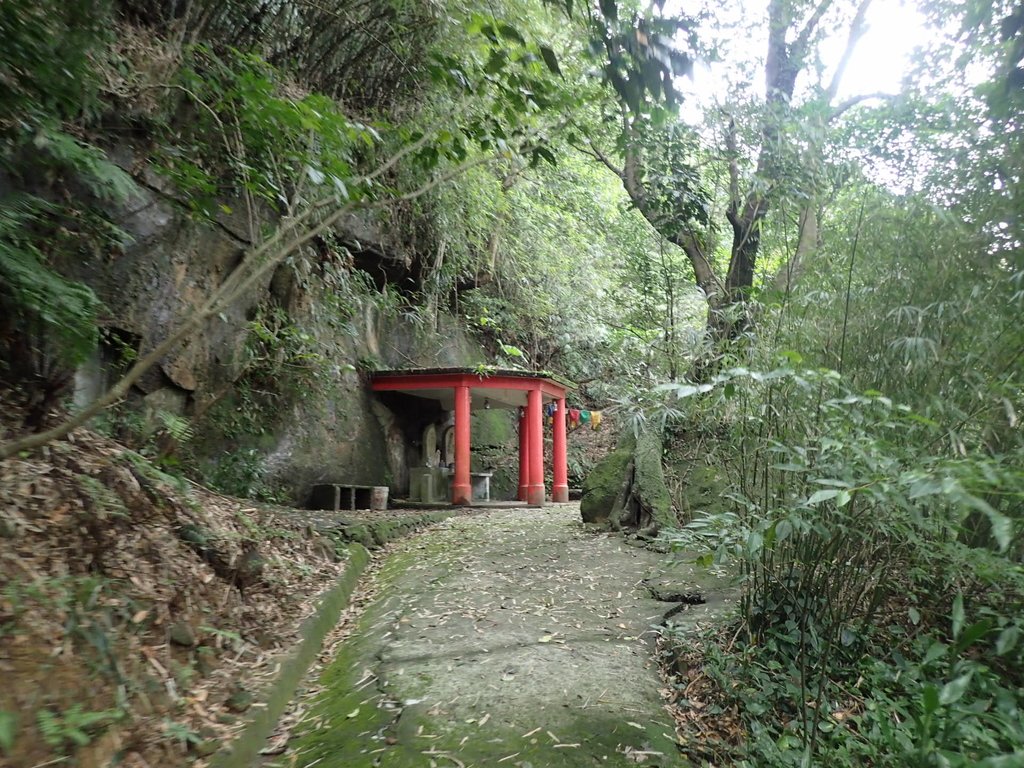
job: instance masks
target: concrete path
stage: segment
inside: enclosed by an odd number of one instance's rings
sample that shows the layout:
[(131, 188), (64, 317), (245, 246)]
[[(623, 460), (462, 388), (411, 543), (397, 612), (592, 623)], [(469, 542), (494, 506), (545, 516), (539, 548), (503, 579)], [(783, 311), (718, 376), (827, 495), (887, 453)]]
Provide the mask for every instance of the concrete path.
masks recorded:
[(519, 766), (678, 766), (671, 719), (663, 704), (651, 650), (654, 628), (671, 605), (654, 601), (640, 583), (664, 557), (626, 544), (620, 537), (585, 532), (575, 504), (536, 509), (500, 509), (448, 520), (430, 531), (398, 544), (377, 576), (376, 597), (365, 610), (354, 633), (322, 677), (323, 690), (310, 707), (284, 765), (323, 768), (371, 766)]

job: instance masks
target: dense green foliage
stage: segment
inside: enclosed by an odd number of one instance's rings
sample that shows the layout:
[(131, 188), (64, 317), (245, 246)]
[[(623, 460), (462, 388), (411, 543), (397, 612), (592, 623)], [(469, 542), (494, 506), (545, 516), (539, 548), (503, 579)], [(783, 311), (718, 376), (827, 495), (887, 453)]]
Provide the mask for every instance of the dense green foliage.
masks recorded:
[[(825, 760), (837, 765), (1017, 765), (1024, 754), (1020, 721), (1022, 662), (1020, 615), (1024, 597), (1020, 536), (1024, 495), (1024, 448), (1018, 418), (1022, 400), (1021, 249), (1017, 231), (1016, 169), (1024, 158), (1007, 128), (1018, 118), (995, 66), (994, 79), (973, 93), (956, 85), (958, 70), (945, 81), (958, 106), (917, 93), (892, 110), (883, 107), (848, 126), (846, 152), (870, 136), (871, 161), (913, 181), (914, 191), (893, 192), (856, 174), (849, 177), (821, 221), (820, 242), (799, 285), (763, 309), (758, 347), (740, 368), (727, 369), (705, 384), (665, 387), (688, 421), (715, 425), (728, 439), (714, 448), (714, 462), (726, 487), (726, 508), (697, 510), (689, 527), (667, 535), (682, 546), (703, 548), (707, 559), (733, 559), (744, 575), (739, 624), (724, 640), (706, 638), (704, 667), (719, 691), (709, 717), (738, 712), (747, 737), (744, 744), (711, 748), (749, 765), (806, 765)], [(766, 247), (785, 248), (781, 219), (766, 231)], [(961, 140), (971, 130), (985, 136), (981, 145)], [(913, 148), (895, 139), (913, 135)], [(907, 122), (907, 108), (922, 122)]]
[[(931, 0), (919, 4), (938, 29), (898, 99), (841, 102), (817, 48), (831, 35), (863, 33), (862, 4), (772, 1), (766, 50), (737, 65), (736, 81), (768, 82), (766, 94), (734, 86), (699, 125), (683, 125), (674, 111), (677, 74), (739, 32), (713, 10), (696, 20), (666, 18), (633, 3), (470, 2), (443, 7), (425, 0), (309, 3), (123, 1), (114, 4), (6, 2), (0, 10), (0, 326), (7, 370), (49, 393), (34, 405), (37, 422), (97, 339), (98, 300), (69, 276), (85, 251), (117, 255), (124, 236), (111, 222), (134, 185), (101, 149), (113, 129), (134, 137), (179, 203), (202, 225), (242, 211), (255, 258), (223, 295), (230, 304), (278, 259), (327, 325), (348, 334), (363, 307), (439, 340), (447, 317), (459, 317), (500, 364), (550, 369), (583, 383), (580, 396), (615, 409), (635, 434), (664, 436), (675, 504), (691, 524), (667, 539), (737, 563), (744, 589), (736, 625), (705, 641), (702, 663), (719, 688), (707, 716), (737, 712), (747, 738), (717, 758), (756, 765), (922, 765), (1017, 765), (1024, 759), (1021, 733), (1024, 453), (1019, 414), (1024, 406), (1024, 254), (1021, 215), (1021, 10), (1008, 2)], [(273, 495), (260, 473), (261, 430), (274, 430), (266, 415), (326, 381), (324, 348), (295, 324), (279, 296), (267, 296), (244, 322), (248, 338), (232, 390), (209, 405), (209, 420), (243, 448), (205, 478), (234, 493)], [(388, 236), (396, 255), (382, 279), (324, 221), (355, 210)], [(170, 420), (163, 432), (190, 438), (189, 426)], [(350, 370), (378, 364), (368, 357), (342, 361)]]
[[(116, 248), (124, 242), (124, 235), (98, 203), (125, 200), (135, 188), (130, 178), (106, 159), (105, 153), (76, 134), (74, 126), (94, 120), (100, 109), (98, 75), (92, 58), (110, 36), (104, 2), (41, 3), (11, 2), (0, 8), (0, 36), (6, 41), (0, 56), (0, 317), (0, 348), (4, 353), (0, 376), (31, 381), (35, 390), (29, 400), (28, 423), (37, 427), (69, 379), (66, 367), (85, 358), (98, 341), (96, 319), (99, 303), (91, 289), (62, 275), (59, 266), (97, 250)], [(79, 185), (85, 194), (73, 201), (56, 191), (65, 185)]]

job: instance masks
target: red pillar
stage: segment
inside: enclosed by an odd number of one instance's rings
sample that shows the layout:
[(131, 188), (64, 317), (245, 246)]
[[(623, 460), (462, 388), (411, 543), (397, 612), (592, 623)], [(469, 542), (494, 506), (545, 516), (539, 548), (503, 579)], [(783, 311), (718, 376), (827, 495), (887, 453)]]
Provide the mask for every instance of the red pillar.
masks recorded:
[(451, 487), (452, 503), (456, 505), (470, 505), (472, 498), (472, 493), (470, 477), (470, 390), (468, 386), (455, 386), (455, 406), (454, 419), (455, 441), (454, 459), (455, 465), (453, 482)]
[(517, 499), (521, 501), (527, 501), (528, 496), (529, 478), (529, 425), (526, 408), (521, 408), (519, 422), (519, 482)]
[(556, 502), (568, 502), (567, 467), (567, 453), (566, 424), (567, 418), (565, 397), (557, 399), (557, 410), (554, 416), (553, 439), (553, 479), (552, 500)]
[(529, 482), (527, 500), (530, 506), (543, 506), (545, 501), (545, 494), (543, 468), (543, 428), (542, 397), (540, 389), (529, 389), (527, 411), (528, 428)]

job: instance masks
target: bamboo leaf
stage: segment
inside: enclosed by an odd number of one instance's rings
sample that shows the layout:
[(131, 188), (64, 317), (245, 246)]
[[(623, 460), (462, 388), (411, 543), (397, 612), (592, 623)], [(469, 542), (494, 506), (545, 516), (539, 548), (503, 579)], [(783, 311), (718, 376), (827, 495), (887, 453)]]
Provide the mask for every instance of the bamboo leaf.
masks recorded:
[(1012, 625), (1003, 629), (996, 642), (996, 651), (998, 655), (1003, 655), (1015, 648), (1018, 642), (1020, 631), (1018, 625)]
[(973, 673), (968, 672), (944, 685), (939, 694), (939, 700), (940, 704), (945, 705), (953, 704), (961, 699), (966, 692), (971, 680)]
[(543, 45), (539, 47), (541, 55), (547, 67), (553, 74), (561, 76), (562, 75), (556, 54), (554, 52), (551, 48)]
[(936, 711), (939, 707), (939, 692), (936, 686), (930, 684), (925, 686), (922, 691), (922, 708), (926, 714), (930, 714)]
[(958, 638), (962, 630), (965, 618), (963, 599), (963, 594), (957, 594), (954, 600), (952, 608), (952, 635), (954, 639)]
[(816, 492), (809, 497), (805, 503), (808, 505), (814, 505), (835, 498), (839, 495), (840, 491), (835, 489), (823, 489)]

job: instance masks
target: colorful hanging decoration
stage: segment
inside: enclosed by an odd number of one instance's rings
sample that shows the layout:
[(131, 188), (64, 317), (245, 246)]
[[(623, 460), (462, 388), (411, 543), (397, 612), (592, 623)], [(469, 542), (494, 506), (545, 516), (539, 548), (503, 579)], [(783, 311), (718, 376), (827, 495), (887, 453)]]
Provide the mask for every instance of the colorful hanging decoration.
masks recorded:
[[(579, 428), (582, 424), (590, 424), (592, 429), (596, 431), (600, 428), (603, 418), (603, 412), (599, 411), (583, 410), (575, 408), (567, 408), (566, 412), (567, 416), (567, 427), (569, 431)], [(554, 419), (549, 419), (547, 423), (552, 424)], [(552, 413), (557, 412), (557, 405), (552, 411)], [(544, 413), (548, 413), (547, 408)]]

